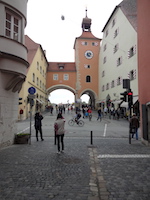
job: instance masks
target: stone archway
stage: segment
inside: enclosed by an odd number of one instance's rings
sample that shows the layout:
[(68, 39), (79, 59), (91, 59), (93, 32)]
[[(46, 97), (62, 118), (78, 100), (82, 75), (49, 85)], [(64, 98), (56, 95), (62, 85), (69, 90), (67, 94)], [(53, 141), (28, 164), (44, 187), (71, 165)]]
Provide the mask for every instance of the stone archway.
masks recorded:
[(88, 95), (90, 99), (89, 100), (89, 105), (91, 105), (92, 109), (95, 109), (96, 105), (96, 102), (97, 96), (94, 91), (88, 89), (84, 91), (83, 91), (81, 95), (80, 96), (80, 97), (85, 94), (87, 94)]
[(65, 89), (73, 93), (74, 95), (74, 103), (76, 100), (76, 91), (72, 88), (70, 86), (62, 85), (55, 85), (53, 86), (48, 88), (47, 91), (47, 95), (48, 95), (52, 92), (58, 89)]
[(75, 89), (69, 86), (65, 85), (55, 85), (51, 87), (50, 86), (47, 90), (47, 93), (50, 93), (55, 90), (60, 89), (66, 89), (70, 91), (75, 95), (76, 93)]

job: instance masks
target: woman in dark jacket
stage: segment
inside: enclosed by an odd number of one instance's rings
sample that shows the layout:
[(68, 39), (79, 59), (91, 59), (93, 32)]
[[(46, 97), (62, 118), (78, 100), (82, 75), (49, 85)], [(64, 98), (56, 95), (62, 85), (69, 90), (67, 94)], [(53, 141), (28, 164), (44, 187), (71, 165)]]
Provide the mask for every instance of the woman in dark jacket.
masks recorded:
[[(138, 131), (139, 125), (139, 121), (135, 114), (133, 114), (132, 118), (130, 120), (130, 128), (135, 128), (136, 140), (138, 140)], [(132, 139), (134, 136), (134, 134), (132, 134)]]
[(43, 117), (38, 111), (35, 115), (34, 120), (35, 118), (35, 123), (34, 127), (35, 125), (36, 134), (37, 142), (38, 140), (38, 130), (40, 132), (41, 140), (42, 142), (44, 140), (42, 134), (42, 122), (41, 122), (43, 118)]

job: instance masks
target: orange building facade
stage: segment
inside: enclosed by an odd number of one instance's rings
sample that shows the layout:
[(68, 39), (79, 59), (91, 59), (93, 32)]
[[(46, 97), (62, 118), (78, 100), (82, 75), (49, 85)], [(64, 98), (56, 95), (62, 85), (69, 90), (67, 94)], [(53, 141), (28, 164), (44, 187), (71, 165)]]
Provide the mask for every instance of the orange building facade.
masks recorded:
[(66, 89), (70, 91), (75, 95), (76, 91), (75, 89), (76, 87), (76, 70), (75, 63), (73, 62), (64, 63), (60, 62), (50, 62), (47, 71), (47, 89), (48, 93), (50, 93), (55, 90), (58, 89)]
[(150, 141), (150, 88), (149, 90), (150, 84), (150, 52), (150, 20), (149, 22), (150, 14), (150, 1), (148, 0), (143, 0), (145, 1), (138, 0), (138, 49), (138, 68), (139, 88), (139, 97), (141, 116), (140, 120), (141, 122), (141, 128), (142, 136), (144, 141)]
[(75, 100), (76, 106), (80, 106), (80, 98), (83, 94), (87, 94), (90, 98), (90, 105), (94, 108), (96, 104), (96, 100), (98, 99), (98, 95), (99, 79), (98, 74), (99, 62), (100, 42), (101, 40), (93, 35), (91, 31), (91, 19), (87, 17), (87, 13), (85, 18), (83, 18), (82, 25), (82, 32), (81, 36), (76, 38), (75, 41), (74, 45), (75, 55), (75, 62), (71, 63), (57, 63), (49, 62), (49, 66), (47, 72), (47, 92), (49, 93), (57, 89), (67, 89), (71, 91), (75, 96)]

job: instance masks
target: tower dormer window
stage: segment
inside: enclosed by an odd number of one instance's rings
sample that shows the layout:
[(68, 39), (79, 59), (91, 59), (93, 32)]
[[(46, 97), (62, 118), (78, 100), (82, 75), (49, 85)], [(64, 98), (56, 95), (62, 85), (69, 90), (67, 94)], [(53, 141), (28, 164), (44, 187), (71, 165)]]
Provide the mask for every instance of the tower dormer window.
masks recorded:
[(64, 64), (58, 64), (58, 68), (61, 70), (65, 69), (64, 68)]
[(64, 69), (64, 66), (59, 66), (59, 69)]

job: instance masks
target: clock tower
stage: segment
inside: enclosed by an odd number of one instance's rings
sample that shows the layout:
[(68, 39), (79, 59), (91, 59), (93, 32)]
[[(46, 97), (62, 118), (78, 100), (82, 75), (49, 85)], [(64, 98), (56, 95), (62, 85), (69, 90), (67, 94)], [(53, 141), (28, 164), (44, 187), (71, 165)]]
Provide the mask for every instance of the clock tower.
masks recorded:
[(100, 43), (101, 39), (97, 38), (92, 34), (91, 29), (91, 19), (87, 17), (87, 10), (86, 11), (86, 16), (84, 19), (83, 17), (82, 26), (82, 32), (81, 36), (77, 37), (75, 40), (74, 46), (75, 54), (75, 63), (77, 72), (76, 83), (76, 100), (81, 98), (80, 97), (84, 94), (88, 94), (90, 98), (90, 103), (94, 108), (98, 96), (99, 80), (98, 82), (99, 76), (99, 63)]

